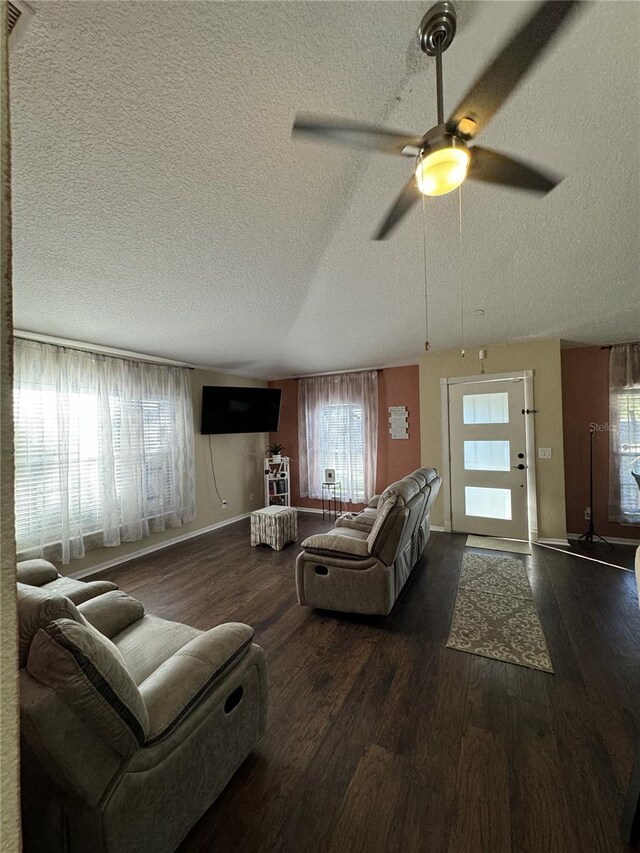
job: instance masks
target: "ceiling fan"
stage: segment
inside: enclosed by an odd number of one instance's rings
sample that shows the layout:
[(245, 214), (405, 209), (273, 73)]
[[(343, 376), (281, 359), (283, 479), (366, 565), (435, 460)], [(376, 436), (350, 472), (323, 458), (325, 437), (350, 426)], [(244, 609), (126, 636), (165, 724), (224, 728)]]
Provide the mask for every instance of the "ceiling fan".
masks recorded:
[(562, 180), (505, 154), (469, 143), (482, 131), (536, 61), (562, 25), (579, 4), (576, 0), (557, 0), (542, 3), (491, 62), (448, 119), (444, 121), (442, 55), (450, 46), (456, 33), (457, 16), (452, 2), (437, 2), (425, 15), (417, 32), (421, 49), (436, 61), (437, 124), (422, 135), (403, 133), (343, 119), (298, 115), (291, 130), (294, 135), (370, 150), (416, 158), (415, 172), (400, 193), (374, 237), (377, 241), (386, 238), (421, 195), (438, 196), (453, 191), (467, 178), (484, 182), (505, 185), (545, 195)]

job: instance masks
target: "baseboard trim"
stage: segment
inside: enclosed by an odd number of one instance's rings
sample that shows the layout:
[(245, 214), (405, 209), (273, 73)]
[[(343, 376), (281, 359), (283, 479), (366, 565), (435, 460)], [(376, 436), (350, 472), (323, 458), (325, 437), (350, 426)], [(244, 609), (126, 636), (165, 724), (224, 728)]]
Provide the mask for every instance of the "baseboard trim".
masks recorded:
[(430, 530), (433, 532), (446, 532), (444, 526), (430, 524)]
[(539, 538), (535, 540), (532, 540), (532, 544), (550, 545), (568, 548), (570, 545), (568, 539), (556, 538)]
[(125, 555), (120, 556), (85, 569), (70, 574), (69, 577), (76, 579), (81, 579), (125, 563), (138, 558), (205, 534), (245, 519), (251, 516), (251, 511), (243, 514), (221, 521), (200, 529), (179, 535), (170, 539), (145, 547)]
[[(616, 544), (635, 546), (640, 546), (640, 539), (630, 538), (610, 537), (612, 536), (605, 535), (605, 539), (609, 542)], [(567, 533), (567, 535), (569, 540), (579, 540), (582, 534)]]

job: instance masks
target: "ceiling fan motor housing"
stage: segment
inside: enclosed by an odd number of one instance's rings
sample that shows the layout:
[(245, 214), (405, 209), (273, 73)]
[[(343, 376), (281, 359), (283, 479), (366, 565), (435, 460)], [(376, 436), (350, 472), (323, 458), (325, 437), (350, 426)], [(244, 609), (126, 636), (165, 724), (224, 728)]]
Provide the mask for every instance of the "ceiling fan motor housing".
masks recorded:
[(422, 145), (420, 154), (430, 153), (444, 147), (461, 148), (468, 150), (467, 144), (459, 135), (452, 133), (446, 124), (440, 124), (431, 128), (422, 138)]

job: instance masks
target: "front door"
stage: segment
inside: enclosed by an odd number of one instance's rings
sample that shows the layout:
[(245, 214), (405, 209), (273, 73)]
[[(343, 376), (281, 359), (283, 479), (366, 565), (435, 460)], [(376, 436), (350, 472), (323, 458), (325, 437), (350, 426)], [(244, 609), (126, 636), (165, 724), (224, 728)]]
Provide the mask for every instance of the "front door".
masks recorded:
[(449, 422), (452, 529), (456, 531), (510, 538), (528, 539), (527, 484), (524, 378), (514, 378), (449, 384)]

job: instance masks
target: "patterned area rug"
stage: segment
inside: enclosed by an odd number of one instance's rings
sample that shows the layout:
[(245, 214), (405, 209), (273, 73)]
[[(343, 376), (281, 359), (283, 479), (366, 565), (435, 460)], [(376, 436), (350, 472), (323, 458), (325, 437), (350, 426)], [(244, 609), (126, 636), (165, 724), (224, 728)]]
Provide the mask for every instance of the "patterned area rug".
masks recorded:
[(548, 672), (553, 672), (545, 639), (537, 613), (524, 563), (519, 560), (502, 557), (485, 556), (465, 553), (460, 578), (453, 619), (447, 647)]

